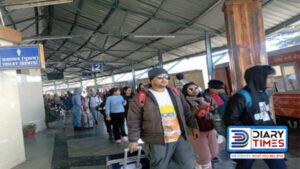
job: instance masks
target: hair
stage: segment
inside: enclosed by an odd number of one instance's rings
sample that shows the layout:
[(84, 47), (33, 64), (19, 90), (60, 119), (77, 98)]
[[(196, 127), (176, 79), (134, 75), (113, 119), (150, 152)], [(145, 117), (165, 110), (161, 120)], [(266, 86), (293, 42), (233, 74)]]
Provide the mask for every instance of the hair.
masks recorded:
[(114, 87), (109, 90), (109, 95), (112, 96), (115, 92), (119, 90), (119, 88)]
[(211, 80), (210, 80), (208, 84), (209, 88), (216, 89), (224, 89), (224, 83), (222, 81), (214, 79), (213, 79)]
[(137, 91), (138, 93), (141, 89), (141, 85), (143, 85), (143, 83), (139, 83), (138, 86)]
[(177, 75), (176, 73), (176, 77), (179, 81), (180, 80), (184, 79), (184, 74), (182, 73), (178, 73)]
[(127, 90), (131, 88), (130, 87), (126, 86), (124, 87), (123, 87), (122, 91), (122, 95), (125, 95)]
[(188, 96), (189, 96), (188, 93), (187, 89), (188, 91), (188, 86), (192, 85), (199, 86), (193, 82), (188, 82), (190, 83), (185, 84), (182, 89), (182, 92), (185, 97)]

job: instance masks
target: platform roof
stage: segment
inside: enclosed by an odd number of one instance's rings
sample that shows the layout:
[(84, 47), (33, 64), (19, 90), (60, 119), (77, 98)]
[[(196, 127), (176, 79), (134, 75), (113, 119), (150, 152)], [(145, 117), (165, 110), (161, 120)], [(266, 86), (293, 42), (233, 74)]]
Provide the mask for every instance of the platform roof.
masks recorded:
[[(98, 77), (121, 73), (131, 71), (132, 63), (137, 70), (157, 65), (159, 52), (163, 52), (163, 61), (166, 63), (186, 57), (196, 56), (205, 53), (205, 33), (210, 34), (213, 51), (226, 49), (227, 42), (226, 38), (224, 17), (222, 9), (225, 0), (74, 0), (70, 3), (63, 3), (71, 0), (51, 0), (55, 3), (62, 3), (57, 5), (23, 8), (35, 3), (44, 3), (45, 0), (0, 0), (5, 25), (16, 29), (22, 32), (24, 44), (44, 43), (46, 59), (46, 68), (43, 72), (43, 79), (46, 84), (46, 73), (55, 72), (64, 72), (66, 78), (69, 82), (78, 81), (81, 77), (81, 72), (91, 72), (91, 63), (100, 62), (104, 64), (104, 72), (96, 74)], [(300, 20), (300, 0), (262, 0), (264, 25), (267, 36), (285, 27)]]

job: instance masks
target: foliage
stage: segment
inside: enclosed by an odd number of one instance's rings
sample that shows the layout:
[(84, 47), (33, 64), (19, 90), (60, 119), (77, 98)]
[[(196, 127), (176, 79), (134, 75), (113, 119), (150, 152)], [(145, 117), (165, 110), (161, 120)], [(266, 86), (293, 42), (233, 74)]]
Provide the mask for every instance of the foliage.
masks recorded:
[(24, 125), (23, 128), (25, 130), (29, 130), (36, 129), (36, 124), (34, 123), (29, 123), (31, 124)]

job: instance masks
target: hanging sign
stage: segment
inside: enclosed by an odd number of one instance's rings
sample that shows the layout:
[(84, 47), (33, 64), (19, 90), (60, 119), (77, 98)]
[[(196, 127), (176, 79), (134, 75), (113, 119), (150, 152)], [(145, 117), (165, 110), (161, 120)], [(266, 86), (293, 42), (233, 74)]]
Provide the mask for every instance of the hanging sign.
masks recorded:
[(101, 63), (93, 63), (92, 66), (92, 71), (95, 72), (102, 72), (103, 70), (103, 64)]
[(45, 64), (44, 53), (43, 45), (39, 44), (37, 45), (32, 45), (16, 46), (12, 46), (0, 47), (0, 69), (20, 69), (39, 68), (45, 68)]

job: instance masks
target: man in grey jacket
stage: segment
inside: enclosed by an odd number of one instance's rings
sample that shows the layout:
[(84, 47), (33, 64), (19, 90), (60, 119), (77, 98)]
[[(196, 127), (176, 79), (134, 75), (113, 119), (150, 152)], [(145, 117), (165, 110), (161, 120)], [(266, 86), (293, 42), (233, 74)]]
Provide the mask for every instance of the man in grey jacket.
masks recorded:
[(197, 122), (190, 110), (189, 106), (181, 94), (167, 86), (170, 78), (167, 71), (162, 68), (154, 68), (147, 73), (151, 83), (149, 87), (144, 89), (146, 95), (144, 104), (142, 106), (139, 99), (139, 92), (132, 100), (128, 113), (128, 128), (129, 134), (128, 134), (130, 143), (129, 146), (131, 152), (136, 151), (137, 142), (140, 137), (145, 143), (145, 148), (146, 152), (149, 156), (151, 169), (170, 169), (169, 165), (171, 161), (178, 165), (183, 169), (193, 169), (195, 164), (195, 159), (193, 156), (193, 151), (187, 135), (186, 125), (193, 129), (192, 130), (194, 138), (199, 137), (199, 132)]

